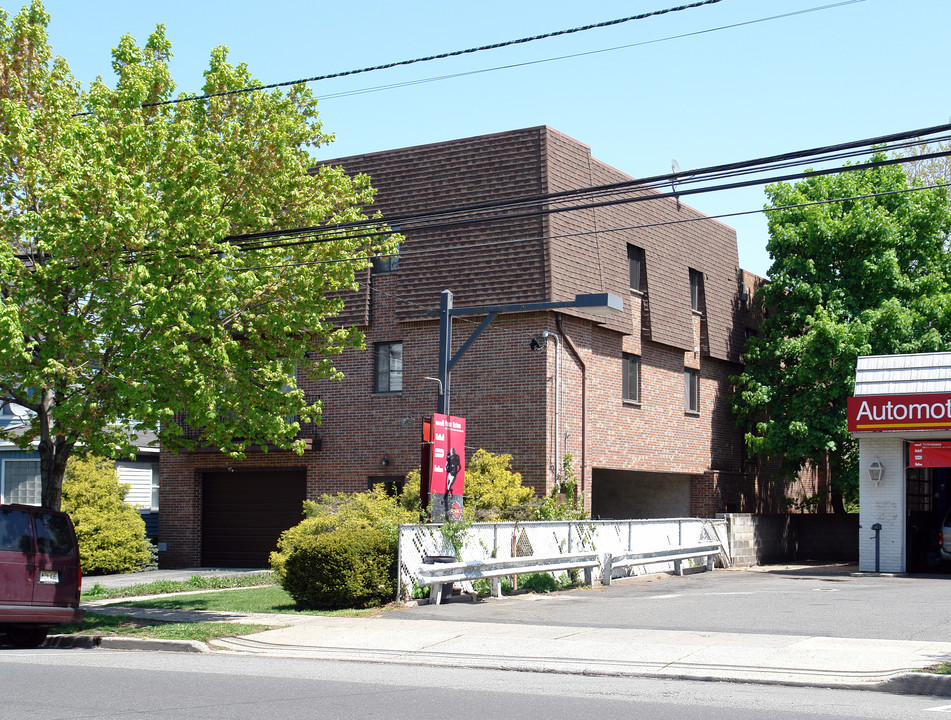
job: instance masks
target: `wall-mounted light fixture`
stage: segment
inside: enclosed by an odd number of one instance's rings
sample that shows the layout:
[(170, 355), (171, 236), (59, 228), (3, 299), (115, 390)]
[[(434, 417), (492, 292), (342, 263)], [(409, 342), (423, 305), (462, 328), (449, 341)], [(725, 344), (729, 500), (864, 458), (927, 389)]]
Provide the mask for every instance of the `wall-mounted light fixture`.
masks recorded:
[(879, 486), (883, 478), (885, 470), (884, 466), (878, 460), (874, 460), (868, 468), (868, 473), (870, 481), (876, 486)]
[(382, 457), (381, 464), (381, 465), (385, 467), (389, 465), (391, 463), (390, 462), (386, 454), (384, 453)]

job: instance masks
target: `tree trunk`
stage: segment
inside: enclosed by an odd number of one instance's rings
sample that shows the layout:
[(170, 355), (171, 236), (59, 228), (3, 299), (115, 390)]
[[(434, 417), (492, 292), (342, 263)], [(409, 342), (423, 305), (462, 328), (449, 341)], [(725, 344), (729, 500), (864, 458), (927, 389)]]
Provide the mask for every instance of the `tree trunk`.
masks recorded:
[(61, 510), (62, 489), (67, 461), (75, 445), (75, 441), (69, 441), (61, 435), (53, 436), (51, 430), (50, 416), (47, 403), (43, 403), (38, 413), (40, 424), (40, 437), (38, 445), (38, 451), (40, 456), (41, 494), (42, 507), (57, 511)]

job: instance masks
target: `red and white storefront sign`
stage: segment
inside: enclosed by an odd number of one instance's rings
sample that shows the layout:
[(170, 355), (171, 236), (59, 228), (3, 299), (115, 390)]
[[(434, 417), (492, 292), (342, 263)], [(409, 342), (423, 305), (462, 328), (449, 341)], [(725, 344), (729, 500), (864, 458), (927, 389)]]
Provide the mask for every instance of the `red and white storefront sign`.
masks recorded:
[(848, 431), (853, 432), (942, 430), (951, 430), (951, 393), (933, 393), (929, 394), (858, 396), (848, 398), (847, 405)]
[(942, 467), (951, 467), (951, 441), (921, 441), (919, 442), (910, 442), (908, 447), (909, 451), (908, 466), (915, 468)]

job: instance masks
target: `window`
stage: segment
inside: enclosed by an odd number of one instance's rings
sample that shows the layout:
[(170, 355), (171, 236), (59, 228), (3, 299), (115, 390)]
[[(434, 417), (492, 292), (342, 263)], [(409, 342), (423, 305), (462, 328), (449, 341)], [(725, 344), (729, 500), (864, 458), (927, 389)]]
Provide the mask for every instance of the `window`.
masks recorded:
[(629, 265), (630, 289), (637, 292), (644, 292), (646, 289), (646, 283), (643, 276), (645, 268), (645, 255), (643, 249), (633, 245), (628, 244), (627, 250)]
[(622, 397), (624, 401), (640, 403), (640, 357), (625, 352), (622, 356), (623, 368), (623, 393)]
[(684, 381), (685, 401), (685, 412), (692, 413), (699, 413), (699, 371), (692, 369), (685, 369)]
[(3, 489), (2, 498), (4, 503), (15, 503), (33, 505), (41, 505), (41, 487), (40, 460), (4, 460), (3, 465)]
[(690, 284), (691, 309), (696, 312), (702, 312), (703, 298), (703, 275), (698, 271), (689, 268)]
[(375, 257), (372, 260), (372, 272), (375, 274), (382, 274), (396, 272), (399, 266), (399, 257), (398, 252), (396, 254), (387, 256)]
[(159, 510), (159, 491), (160, 483), (159, 464), (152, 465), (151, 474), (151, 506), (152, 510)]
[(374, 391), (378, 393), (393, 393), (402, 391), (402, 343), (378, 343), (375, 348), (375, 382)]
[(0, 511), (0, 551), (32, 552), (32, 545), (29, 515), (23, 511), (5, 508)]

